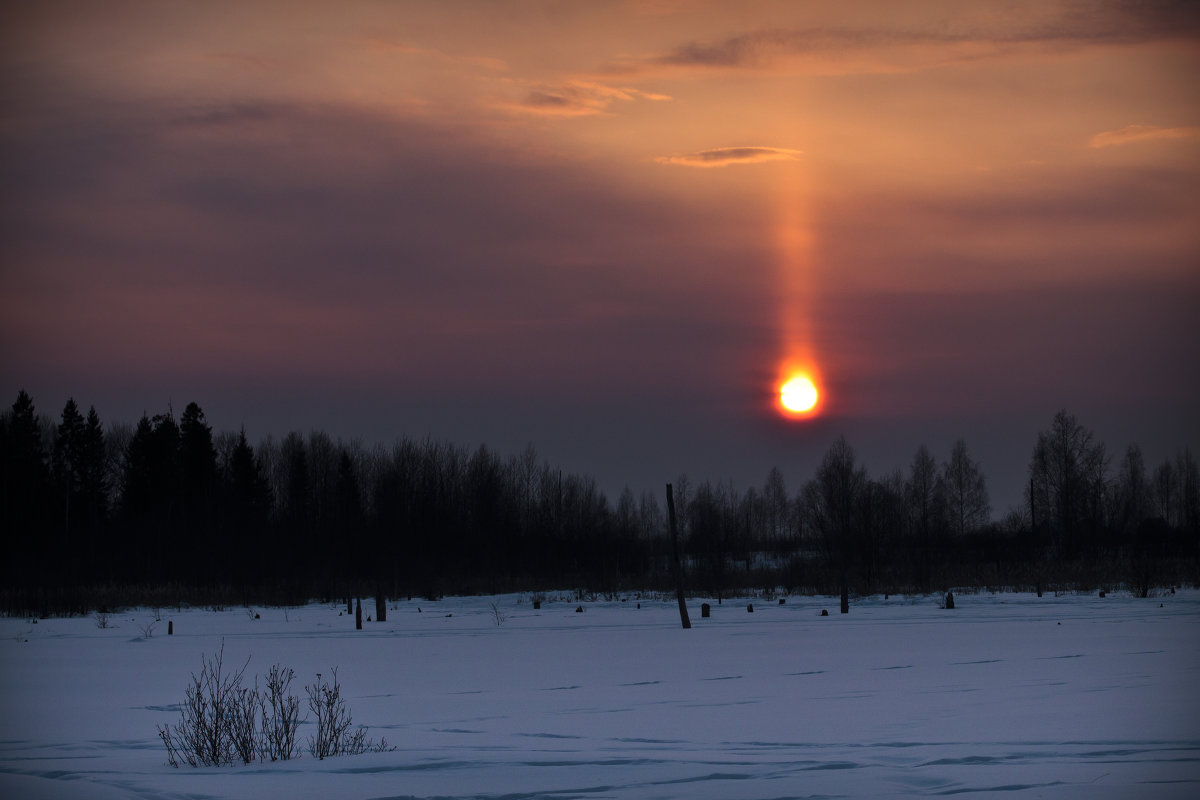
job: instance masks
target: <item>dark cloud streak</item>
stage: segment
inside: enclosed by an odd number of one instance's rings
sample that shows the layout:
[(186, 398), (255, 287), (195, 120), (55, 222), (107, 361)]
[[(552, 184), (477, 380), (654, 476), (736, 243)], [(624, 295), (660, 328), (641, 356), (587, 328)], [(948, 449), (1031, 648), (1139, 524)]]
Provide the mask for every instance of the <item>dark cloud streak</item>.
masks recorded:
[(777, 58), (810, 54), (858, 53), (900, 47), (924, 47), (936, 51), (954, 46), (981, 45), (996, 48), (995, 55), (1003, 54), (1005, 47), (1029, 45), (1055, 48), (1094, 44), (1135, 44), (1165, 40), (1194, 38), (1200, 31), (1200, 11), (1195, 4), (1165, 0), (1158, 2), (1099, 2), (1077, 3), (1058, 14), (1032, 23), (1019, 13), (1007, 20), (996, 17), (979, 24), (963, 19), (926, 26), (899, 28), (873, 26), (869, 23), (852, 27), (763, 28), (717, 40), (684, 42), (668, 52), (639, 61), (628, 59), (610, 63), (605, 70), (616, 73), (641, 71), (654, 66), (710, 68), (764, 69), (772, 66)]

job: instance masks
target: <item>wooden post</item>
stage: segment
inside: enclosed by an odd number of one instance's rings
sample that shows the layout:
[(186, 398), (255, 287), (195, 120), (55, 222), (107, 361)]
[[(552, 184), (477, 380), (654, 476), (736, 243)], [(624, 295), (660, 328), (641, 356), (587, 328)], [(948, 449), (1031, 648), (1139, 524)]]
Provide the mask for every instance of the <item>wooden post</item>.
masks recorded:
[(375, 601), (376, 609), (375, 620), (379, 622), (383, 622), (386, 621), (386, 599), (382, 589), (376, 592)]
[(669, 516), (669, 521), (673, 555), (673, 569), (676, 586), (676, 592), (682, 627), (690, 630), (690, 621), (684, 597), (683, 574), (678, 539), (677, 525), (672, 484), (668, 483), (666, 487), (666, 493)]
[(358, 599), (356, 603), (355, 612), (356, 630), (362, 630), (362, 612), (361, 599)]
[(168, 623), (168, 635), (173, 635), (173, 620), (169, 620)]

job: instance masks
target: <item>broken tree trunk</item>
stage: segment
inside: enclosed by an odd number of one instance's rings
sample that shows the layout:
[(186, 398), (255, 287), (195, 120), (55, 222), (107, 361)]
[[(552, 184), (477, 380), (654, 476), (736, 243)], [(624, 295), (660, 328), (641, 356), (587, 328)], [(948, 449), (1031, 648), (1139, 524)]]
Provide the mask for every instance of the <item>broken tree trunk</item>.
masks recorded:
[(690, 629), (690, 621), (684, 597), (683, 576), (679, 546), (675, 507), (674, 505), (672, 484), (668, 483), (666, 487), (666, 491), (673, 556), (673, 569), (676, 588), (676, 592), (682, 625), (683, 629)]

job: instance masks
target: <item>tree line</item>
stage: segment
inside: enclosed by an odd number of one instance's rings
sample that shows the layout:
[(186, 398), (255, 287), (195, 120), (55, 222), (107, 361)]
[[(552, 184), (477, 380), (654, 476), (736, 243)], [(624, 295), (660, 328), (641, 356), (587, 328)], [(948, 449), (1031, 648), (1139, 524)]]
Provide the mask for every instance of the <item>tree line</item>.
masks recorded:
[[(57, 419), (39, 415), (24, 390), (0, 417), (2, 460), (0, 524), (11, 533), (5, 565), (4, 609), (11, 613), (83, 613), (103, 604), (291, 603), (375, 593), (392, 597), (573, 587), (602, 594), (670, 586), (670, 547), (659, 492), (624, 490), (613, 504), (588, 475), (566, 473), (541, 459), (532, 445), (507, 458), (483, 445), (473, 450), (434, 440), (399, 439), (388, 446), (341, 441), (319, 431), (266, 438), (252, 446), (244, 430), (214, 433), (198, 403), (105, 428), (93, 406), (86, 413), (70, 398)], [(1195, 459), (1187, 448), (1150, 470), (1134, 444), (1115, 463), (1103, 444), (1072, 415), (1061, 410), (1033, 444), (1024, 504), (994, 519), (984, 472), (959, 440), (942, 463), (921, 444), (906, 469), (871, 478), (844, 437), (832, 443), (813, 476), (792, 492), (779, 468), (771, 467), (762, 486), (740, 489), (727, 482), (674, 480), (690, 590), (718, 596), (745, 589), (856, 593), (923, 591), (970, 585), (1046, 587), (1126, 584), (1145, 594), (1155, 585), (1196, 579), (1200, 562), (1200, 480)]]

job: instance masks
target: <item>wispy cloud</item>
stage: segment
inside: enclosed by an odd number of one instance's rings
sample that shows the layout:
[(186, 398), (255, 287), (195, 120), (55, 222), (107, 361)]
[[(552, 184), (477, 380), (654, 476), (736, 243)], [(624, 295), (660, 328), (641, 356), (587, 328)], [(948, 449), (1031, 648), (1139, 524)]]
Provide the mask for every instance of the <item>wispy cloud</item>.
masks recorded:
[(369, 37), (366, 42), (376, 50), (420, 57), (449, 63), (470, 65), (492, 71), (503, 72), (508, 70), (508, 63), (502, 59), (485, 56), (471, 56), (451, 54), (436, 49), (421, 47), (405, 42), (376, 37)]
[(654, 160), (658, 163), (703, 168), (723, 167), (735, 164), (750, 164), (783, 160), (797, 160), (803, 151), (793, 149), (756, 146), (742, 146), (717, 148), (691, 153), (660, 157)]
[(1096, 149), (1141, 142), (1160, 140), (1189, 139), (1200, 139), (1200, 127), (1172, 127), (1168, 128), (1145, 125), (1130, 125), (1120, 129), (1102, 132), (1093, 136), (1089, 141), (1088, 147)]
[(664, 101), (673, 99), (667, 95), (648, 92), (629, 87), (615, 87), (589, 81), (570, 81), (564, 84), (553, 86), (540, 84), (530, 90), (520, 102), (507, 104), (503, 107), (511, 111), (547, 116), (570, 117), (604, 114), (615, 102), (632, 102), (641, 100)]
[(890, 71), (921, 68), (953, 61), (995, 57), (1029, 49), (1052, 50), (1094, 44), (1130, 44), (1193, 36), (1200, 32), (1200, 11), (1188, 3), (1150, 1), (1142, 3), (1082, 3), (1032, 19), (1028, 15), (986, 16), (949, 23), (888, 25), (844, 25), (760, 28), (717, 39), (686, 41), (664, 52), (615, 59), (603, 69), (610, 74), (642, 74), (664, 70), (793, 70), (836, 73)]

